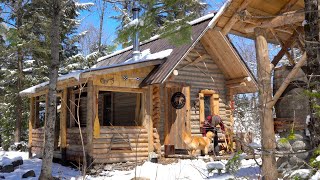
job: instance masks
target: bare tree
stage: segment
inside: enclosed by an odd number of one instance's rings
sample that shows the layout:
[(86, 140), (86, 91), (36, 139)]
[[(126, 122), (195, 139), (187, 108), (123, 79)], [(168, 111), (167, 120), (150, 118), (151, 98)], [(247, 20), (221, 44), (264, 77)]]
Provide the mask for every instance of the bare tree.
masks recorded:
[(51, 21), (50, 36), (51, 43), (50, 47), (51, 51), (51, 57), (49, 79), (50, 79), (49, 83), (48, 102), (48, 108), (47, 113), (48, 111), (45, 127), (45, 138), (43, 156), (43, 160), (41, 169), (41, 173), (39, 179), (42, 180), (48, 180), (53, 179), (52, 174), (52, 163), (54, 147), (54, 132), (57, 107), (56, 109), (57, 93), (57, 89), (56, 91), (57, 84), (59, 64), (60, 42), (60, 27), (61, 5), (61, 0), (55, 0), (53, 1), (48, 1), (49, 5)]

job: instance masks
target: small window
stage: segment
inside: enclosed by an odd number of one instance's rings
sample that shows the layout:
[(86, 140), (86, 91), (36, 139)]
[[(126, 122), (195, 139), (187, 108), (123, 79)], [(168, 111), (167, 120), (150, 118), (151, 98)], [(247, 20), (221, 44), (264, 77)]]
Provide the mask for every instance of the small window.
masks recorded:
[(206, 117), (210, 115), (219, 115), (219, 94), (218, 94), (213, 90), (201, 90), (199, 94), (199, 102), (200, 114), (199, 112), (200, 126), (202, 127), (204, 123)]

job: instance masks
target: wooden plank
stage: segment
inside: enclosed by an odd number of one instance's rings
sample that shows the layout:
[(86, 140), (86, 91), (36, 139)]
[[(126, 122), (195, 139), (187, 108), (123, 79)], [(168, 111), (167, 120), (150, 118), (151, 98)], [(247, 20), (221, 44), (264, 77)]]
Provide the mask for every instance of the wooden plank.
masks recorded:
[[(93, 107), (95, 107), (94, 111), (95, 115), (93, 128), (93, 134), (94, 138), (98, 138), (100, 135), (100, 127), (99, 114), (98, 109), (99, 111), (98, 103), (99, 105), (99, 94), (98, 96), (99, 91), (96, 91), (92, 92), (96, 95), (94, 97), (96, 98), (94, 102)], [(89, 107), (88, 105), (87, 108)]]
[(204, 93), (199, 93), (199, 113), (200, 127), (202, 127), (204, 123), (205, 119), (205, 117), (203, 116), (205, 116), (204, 112), (205, 114), (204, 107)]
[(191, 132), (190, 124), (191, 108), (191, 99), (190, 90), (190, 86), (186, 86), (185, 88), (184, 86), (184, 93), (186, 97), (186, 105), (185, 103), (186, 109), (186, 124), (185, 131), (187, 132)]
[(68, 109), (67, 105), (68, 97), (68, 90), (66, 87), (63, 91), (61, 101), (61, 105), (60, 122), (60, 136), (61, 140), (60, 147), (61, 149), (66, 148), (67, 130), (67, 113)]

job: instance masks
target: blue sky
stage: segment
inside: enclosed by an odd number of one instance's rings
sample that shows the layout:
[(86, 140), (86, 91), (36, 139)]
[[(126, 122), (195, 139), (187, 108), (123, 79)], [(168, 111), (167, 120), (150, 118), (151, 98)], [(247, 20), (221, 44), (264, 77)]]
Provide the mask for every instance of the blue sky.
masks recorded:
[[(104, 21), (103, 34), (103, 42), (108, 44), (112, 44), (112, 39), (113, 41), (116, 37), (116, 27), (117, 27), (119, 23), (115, 20), (109, 17), (116, 15), (117, 15), (116, 11), (112, 9), (112, 5), (108, 4)], [(81, 27), (80, 30), (84, 30), (91, 25), (92, 25), (97, 28), (99, 27), (99, 15), (96, 7), (92, 7), (89, 11), (82, 11), (80, 14), (80, 19), (83, 19), (81, 23)], [(207, 11), (207, 12), (216, 11), (222, 6), (225, 1), (226, 0), (206, 0), (206, 1), (210, 6)], [(95, 0), (80, 0), (81, 3), (93, 2), (94, 4)]]

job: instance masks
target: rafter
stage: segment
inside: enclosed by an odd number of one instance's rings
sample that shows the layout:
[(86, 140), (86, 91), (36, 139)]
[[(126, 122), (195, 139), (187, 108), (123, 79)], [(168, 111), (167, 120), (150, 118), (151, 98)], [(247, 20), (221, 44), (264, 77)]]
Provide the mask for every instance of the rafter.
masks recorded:
[(238, 13), (245, 9), (250, 3), (253, 0), (244, 0), (237, 10), (225, 25), (221, 31), (223, 35), (229, 34), (228, 33), (232, 28), (232, 27), (239, 19), (239, 15)]
[(305, 63), (307, 59), (306, 52), (304, 52), (302, 57), (301, 58), (291, 71), (287, 76), (275, 94), (271, 101), (267, 103), (267, 106), (270, 108), (272, 108), (276, 103), (281, 96), (282, 94), (288, 86), (292, 80), (296, 75), (298, 71)]
[[(282, 47), (284, 47), (284, 44), (280, 38), (278, 37), (273, 29), (270, 29), (270, 31), (275, 38), (279, 43), (281, 46)], [(295, 62), (291, 55), (287, 50), (286, 48), (285, 55), (286, 55), (288, 59), (290, 64), (293, 65), (295, 65)]]
[(293, 35), (284, 43), (281, 49), (278, 53), (274, 58), (272, 61), (272, 63), (275, 67), (277, 65), (279, 61), (280, 61), (287, 51), (288, 48), (294, 43), (296, 39), (299, 35), (299, 33), (298, 33), (300, 28), (298, 28), (298, 29), (294, 31)]
[(206, 59), (210, 58), (210, 56), (206, 54), (202, 55), (201, 54), (198, 58), (193, 61), (178, 69), (179, 70), (180, 70), (186, 67), (200, 62)]
[(254, 25), (247, 25), (244, 30), (246, 33), (250, 33), (253, 32), (256, 27), (265, 28), (272, 28), (279, 27), (291, 24), (296, 24), (294, 23), (302, 22), (304, 19), (304, 13), (299, 11), (293, 11), (274, 17), (275, 18), (264, 20), (266, 19), (260, 19), (258, 23)]

